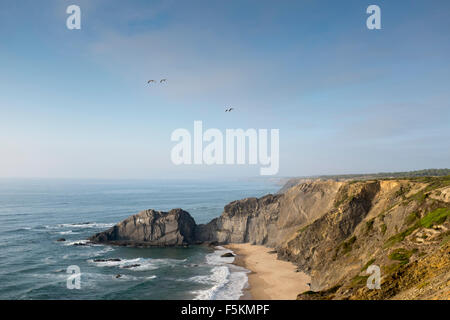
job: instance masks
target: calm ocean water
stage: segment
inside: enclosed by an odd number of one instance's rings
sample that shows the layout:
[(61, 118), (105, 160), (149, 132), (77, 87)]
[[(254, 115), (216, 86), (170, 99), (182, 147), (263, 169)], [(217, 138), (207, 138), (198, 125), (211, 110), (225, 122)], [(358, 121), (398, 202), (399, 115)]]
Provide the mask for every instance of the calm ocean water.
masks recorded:
[[(234, 258), (220, 258), (225, 250), (214, 250), (199, 246), (184, 248), (128, 248), (98, 245), (90, 246), (78, 246), (74, 244), (97, 232), (102, 231), (129, 216), (145, 209), (168, 210), (179, 207), (189, 212), (198, 223), (204, 223), (220, 215), (225, 205), (234, 200), (276, 192), (280, 186), (264, 182), (232, 181), (221, 182), (203, 181), (113, 181), (83, 180), (33, 180), (1, 179), (0, 184), (0, 299), (238, 299), (247, 283), (247, 270), (230, 264)], [(78, 265), (81, 271), (81, 289), (67, 289), (67, 266)], [(121, 261), (97, 262), (93, 260), (117, 258)], [(56, 242), (60, 238), (65, 238), (66, 242)], [(126, 268), (134, 264), (140, 267)]]

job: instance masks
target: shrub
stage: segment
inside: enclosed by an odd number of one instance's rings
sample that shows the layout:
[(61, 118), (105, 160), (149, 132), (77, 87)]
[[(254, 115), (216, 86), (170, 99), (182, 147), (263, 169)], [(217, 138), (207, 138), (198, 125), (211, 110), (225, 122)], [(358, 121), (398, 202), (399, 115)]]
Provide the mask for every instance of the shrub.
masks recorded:
[(405, 219), (405, 223), (406, 225), (410, 225), (416, 221), (416, 220), (420, 218), (419, 214), (417, 212), (413, 212), (409, 214)]
[(403, 248), (401, 248), (393, 251), (389, 256), (390, 259), (393, 260), (399, 261), (401, 265), (409, 263), (409, 260), (412, 255), (412, 254), (416, 251), (414, 250), (409, 251)]
[(361, 272), (365, 271), (368, 267), (374, 263), (376, 259), (374, 258), (372, 259), (371, 259), (365, 264), (361, 270)]
[(382, 235), (385, 235), (387, 229), (387, 225), (386, 224), (382, 224), (381, 227), (381, 231)]
[(374, 219), (372, 219), (366, 222), (366, 233), (370, 232), (373, 229)]
[(349, 239), (350, 240), (344, 241), (341, 245), (343, 255), (344, 254), (346, 254), (351, 251), (354, 243), (356, 241), (356, 237), (354, 236)]

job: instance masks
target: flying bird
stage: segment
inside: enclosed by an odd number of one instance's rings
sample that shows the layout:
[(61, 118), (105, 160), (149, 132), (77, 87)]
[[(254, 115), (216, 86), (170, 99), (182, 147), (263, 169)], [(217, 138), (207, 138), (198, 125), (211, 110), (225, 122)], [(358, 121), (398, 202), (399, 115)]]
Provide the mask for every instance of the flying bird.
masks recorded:
[(160, 83), (165, 82), (168, 80), (166, 79), (162, 79), (161, 78)]

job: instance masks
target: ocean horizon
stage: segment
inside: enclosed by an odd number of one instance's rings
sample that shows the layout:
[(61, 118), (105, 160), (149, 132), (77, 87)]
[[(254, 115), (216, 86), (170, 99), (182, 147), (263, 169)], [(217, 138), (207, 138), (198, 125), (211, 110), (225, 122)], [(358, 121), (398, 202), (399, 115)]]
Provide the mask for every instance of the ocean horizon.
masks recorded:
[[(181, 208), (189, 212), (198, 224), (208, 222), (221, 214), (225, 205), (232, 201), (249, 197), (258, 197), (275, 192), (281, 187), (270, 180), (229, 180), (223, 181), (201, 180), (125, 180), (73, 179), (0, 179), (0, 280), (2, 284), (0, 299), (200, 299), (204, 300), (225, 299), (239, 299), (247, 285), (247, 269), (231, 264), (234, 258), (225, 258), (220, 256), (229, 250), (220, 247), (192, 246), (185, 248), (133, 248), (94, 244), (83, 245), (88, 237), (110, 227), (131, 215), (146, 209), (166, 211), (175, 208)], [(80, 289), (67, 289), (68, 266), (78, 266), (81, 272)]]

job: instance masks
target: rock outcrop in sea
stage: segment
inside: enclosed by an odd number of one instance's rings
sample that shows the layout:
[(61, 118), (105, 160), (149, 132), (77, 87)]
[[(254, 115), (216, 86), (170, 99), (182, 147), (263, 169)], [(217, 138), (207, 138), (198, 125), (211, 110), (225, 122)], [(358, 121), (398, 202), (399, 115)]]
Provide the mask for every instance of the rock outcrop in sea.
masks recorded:
[[(450, 176), (395, 179), (375, 179), (356, 181), (315, 180), (293, 184), (280, 193), (259, 198), (249, 198), (232, 202), (225, 207), (221, 216), (206, 224), (197, 225), (190, 214), (178, 208), (167, 213), (150, 210), (144, 211), (127, 219), (108, 230), (95, 235), (90, 240), (94, 242), (129, 245), (170, 246), (204, 243), (224, 244), (231, 243), (248, 243), (264, 245), (275, 249), (279, 258), (293, 262), (303, 271), (311, 275), (311, 291), (299, 294), (299, 299), (377, 299), (406, 298), (411, 299), (450, 298), (450, 234)], [(382, 290), (369, 290), (366, 286), (368, 267), (373, 264), (380, 267), (382, 278)]]
[(194, 234), (196, 225), (194, 220), (189, 213), (181, 209), (173, 209), (168, 212), (164, 212), (152, 210), (145, 210), (124, 220), (116, 225), (105, 231), (92, 236), (89, 240), (95, 243), (108, 243), (118, 245), (147, 246), (179, 246), (191, 244), (195, 242)]

